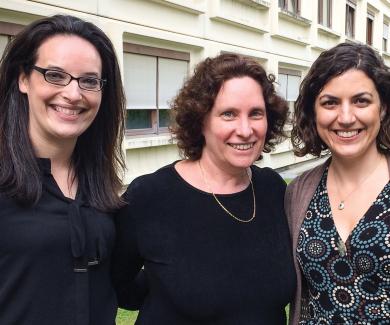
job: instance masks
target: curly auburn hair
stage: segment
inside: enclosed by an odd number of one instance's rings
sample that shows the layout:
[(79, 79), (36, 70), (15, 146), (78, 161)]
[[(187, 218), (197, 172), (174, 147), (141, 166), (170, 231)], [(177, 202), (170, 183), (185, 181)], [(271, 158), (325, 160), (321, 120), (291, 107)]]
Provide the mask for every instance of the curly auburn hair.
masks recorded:
[(267, 75), (263, 67), (256, 60), (237, 54), (222, 54), (212, 58), (208, 58), (198, 64), (194, 71), (194, 75), (186, 81), (171, 105), (171, 112), (174, 123), (170, 128), (176, 139), (179, 148), (184, 157), (194, 161), (200, 159), (205, 142), (202, 131), (205, 118), (214, 105), (215, 100), (224, 82), (234, 78), (250, 77), (256, 81), (261, 86), (266, 107), (266, 113), (268, 125), (263, 152), (269, 153), (275, 146), (285, 138), (284, 127), (288, 114), (288, 106), (285, 100), (278, 96), (273, 85), (275, 78), (273, 74)]
[(389, 108), (388, 103), (390, 103), (390, 72), (388, 67), (384, 63), (382, 59), (373, 49), (366, 45), (354, 43), (342, 43), (322, 53), (315, 61), (300, 86), (300, 92), (296, 102), (291, 137), (295, 155), (302, 156), (309, 154), (319, 157), (328, 147), (322, 140), (318, 134), (316, 126), (315, 107), (315, 101), (318, 96), (326, 84), (332, 79), (340, 75), (349, 70), (354, 69), (364, 72), (373, 82), (379, 95), (384, 117), (381, 121), (381, 125), (377, 138), (377, 147), (380, 153), (389, 153), (390, 143), (390, 125)]

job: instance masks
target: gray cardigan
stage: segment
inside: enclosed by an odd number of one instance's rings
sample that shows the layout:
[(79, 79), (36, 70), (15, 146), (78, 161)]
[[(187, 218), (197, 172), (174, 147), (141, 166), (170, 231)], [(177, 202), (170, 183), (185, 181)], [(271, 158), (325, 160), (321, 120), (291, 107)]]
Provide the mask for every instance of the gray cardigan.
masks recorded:
[[(285, 208), (291, 235), (294, 261), (297, 277), (297, 288), (294, 302), (290, 305), (290, 325), (298, 325), (301, 309), (302, 295), (306, 293), (302, 291), (302, 277), (300, 268), (297, 260), (296, 253), (298, 237), (302, 223), (311, 200), (320, 181), (324, 171), (330, 162), (329, 158), (325, 163), (310, 170), (305, 172), (290, 183), (287, 188), (285, 198)], [(390, 176), (390, 155), (387, 159), (389, 171)]]

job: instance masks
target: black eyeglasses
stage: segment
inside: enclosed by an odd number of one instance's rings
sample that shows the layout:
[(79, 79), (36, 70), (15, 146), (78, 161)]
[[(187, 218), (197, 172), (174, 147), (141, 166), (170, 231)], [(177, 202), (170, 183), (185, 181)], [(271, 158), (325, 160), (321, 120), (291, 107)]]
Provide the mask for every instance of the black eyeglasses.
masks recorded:
[(106, 81), (105, 79), (96, 78), (96, 77), (87, 76), (77, 77), (79, 78), (74, 77), (70, 74), (65, 72), (51, 69), (45, 69), (34, 65), (32, 68), (37, 71), (41, 73), (44, 77), (45, 81), (49, 83), (61, 86), (65, 86), (69, 85), (72, 80), (76, 80), (78, 83), (78, 85), (81, 89), (89, 91), (100, 91), (103, 87)]

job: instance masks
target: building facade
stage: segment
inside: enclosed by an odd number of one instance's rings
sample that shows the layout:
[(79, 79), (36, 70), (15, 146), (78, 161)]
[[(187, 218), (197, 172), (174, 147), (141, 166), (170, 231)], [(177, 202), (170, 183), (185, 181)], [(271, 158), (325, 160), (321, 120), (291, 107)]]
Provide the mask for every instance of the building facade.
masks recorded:
[[(128, 169), (125, 180), (126, 184), (139, 175), (151, 172), (164, 165), (180, 158), (177, 148), (168, 131), (169, 117), (169, 102), (198, 62), (209, 56), (215, 56), (222, 52), (235, 52), (255, 58), (271, 73), (277, 77), (279, 91), (287, 100), (291, 108), (297, 96), (300, 82), (307, 72), (311, 64), (322, 51), (344, 41), (368, 43), (390, 64), (389, 26), (390, 22), (390, 0), (85, 0), (81, 1), (51, 0), (32, 1), (24, 0), (0, 0), (0, 54), (9, 41), (23, 26), (40, 17), (58, 14), (71, 14), (92, 22), (106, 32), (114, 44), (121, 66), (127, 101), (126, 136), (123, 145)], [(276, 168), (286, 168), (310, 159), (310, 157), (297, 158), (292, 154), (290, 144), (287, 140), (273, 152), (264, 156), (258, 165)]]

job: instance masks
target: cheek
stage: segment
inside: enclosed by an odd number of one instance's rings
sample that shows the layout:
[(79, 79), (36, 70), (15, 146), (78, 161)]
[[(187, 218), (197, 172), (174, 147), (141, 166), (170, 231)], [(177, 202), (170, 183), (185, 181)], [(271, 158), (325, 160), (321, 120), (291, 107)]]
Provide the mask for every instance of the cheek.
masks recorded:
[(256, 126), (255, 127), (256, 132), (259, 138), (263, 138), (264, 139), (267, 133), (268, 125), (267, 120), (265, 119), (263, 120), (258, 122)]
[(96, 94), (95, 96), (91, 96), (87, 99), (88, 101), (89, 106), (96, 111), (96, 115), (99, 110), (102, 102), (102, 96)]
[(333, 114), (327, 113), (329, 112), (319, 111), (321, 112), (316, 112), (315, 119), (315, 121), (317, 129), (318, 130), (321, 128), (328, 128), (337, 117)]

